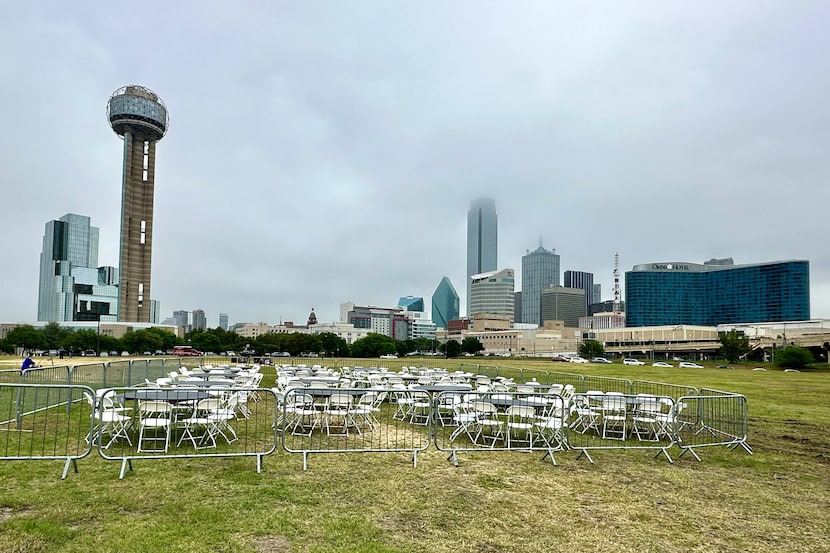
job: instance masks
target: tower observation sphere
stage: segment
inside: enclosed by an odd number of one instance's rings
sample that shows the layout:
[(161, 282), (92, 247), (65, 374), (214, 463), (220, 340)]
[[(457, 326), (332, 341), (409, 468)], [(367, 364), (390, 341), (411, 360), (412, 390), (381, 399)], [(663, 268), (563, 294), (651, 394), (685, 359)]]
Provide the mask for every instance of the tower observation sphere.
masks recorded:
[(107, 118), (114, 132), (124, 140), (123, 155), (120, 255), (120, 273), (118, 315), (119, 321), (153, 323), (158, 322), (158, 314), (155, 303), (151, 298), (150, 286), (153, 233), (153, 214), (156, 154), (156, 144), (167, 132), (169, 121), (167, 108), (158, 95), (149, 89), (138, 85), (129, 85), (118, 89), (111, 96), (107, 105)]
[(148, 88), (136, 85), (129, 85), (116, 90), (111, 96), (107, 105), (107, 117), (114, 132), (122, 137), (127, 133), (132, 131), (135, 135), (142, 134), (147, 140), (158, 141), (167, 133), (169, 118), (166, 106), (159, 96)]

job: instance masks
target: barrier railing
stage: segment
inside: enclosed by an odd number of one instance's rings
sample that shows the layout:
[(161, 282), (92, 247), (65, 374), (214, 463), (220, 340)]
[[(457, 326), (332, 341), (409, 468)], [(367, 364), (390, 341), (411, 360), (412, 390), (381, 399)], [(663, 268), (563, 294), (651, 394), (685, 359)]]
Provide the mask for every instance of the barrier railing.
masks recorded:
[(616, 392), (624, 394), (632, 394), (632, 382), (627, 379), (607, 377), (587, 375), (583, 379), (583, 383), (584, 389), (580, 391), (585, 392), (595, 390), (606, 392)]
[(747, 442), (748, 426), (748, 411), (746, 399), (743, 395), (702, 388), (698, 396), (685, 396), (678, 399), (678, 406), (683, 409), (677, 414), (676, 427), (678, 445), (683, 451), (680, 456), (689, 451), (699, 462), (701, 460), (695, 449), (714, 446), (723, 446), (733, 449), (739, 446), (752, 455), (752, 450)]
[(458, 452), (493, 451), (533, 451), (544, 452), (543, 459), (549, 457), (556, 466), (554, 454), (567, 448), (566, 427), (567, 412), (566, 401), (559, 395), (544, 393), (514, 393), (442, 391), (435, 395), (432, 402), (433, 410), (429, 420), (432, 427), (433, 440), (437, 449), (449, 453), (448, 460), (458, 466)]
[(66, 479), (70, 465), (77, 471), (77, 460), (90, 454), (90, 445), (83, 439), (89, 436), (92, 429), (90, 419), (73, 406), (83, 401), (83, 393), (93, 393), (88, 387), (59, 384), (20, 384), (2, 383), (0, 387), (0, 460), (65, 460), (61, 478)]
[(267, 389), (231, 387), (227, 385), (209, 386), (207, 381), (204, 386), (166, 388), (138, 387), (99, 390), (94, 442), (103, 459), (122, 461), (119, 478), (123, 478), (127, 469), (132, 470), (133, 461), (137, 459), (212, 457), (256, 457), (256, 472), (261, 472), (263, 458), (275, 451), (277, 440), (274, 423), (278, 408), (275, 393)]
[(675, 401), (684, 396), (698, 395), (698, 391), (695, 387), (647, 381), (640, 380), (636, 380), (631, 383), (632, 385), (631, 394), (645, 394), (659, 396), (667, 396), (673, 398)]
[(670, 396), (640, 395), (613, 393), (599, 394), (577, 394), (573, 395), (568, 421), (567, 439), (569, 447), (580, 452), (578, 458), (584, 456), (593, 464), (589, 451), (595, 450), (626, 449), (637, 449), (656, 450), (656, 457), (663, 454), (669, 462), (673, 463), (668, 451), (675, 443), (675, 402)]
[(431, 416), (430, 394), (423, 392), (413, 391), (405, 387), (376, 389), (354, 388), (309, 388), (289, 388), (282, 399), (281, 413), (276, 426), (281, 435), (282, 446), (288, 453), (301, 453), (303, 458), (303, 470), (308, 470), (308, 456), (313, 453), (334, 453), (393, 452), (410, 453), (416, 467), (418, 454), (426, 449), (431, 441), (427, 423)]
[[(431, 443), (457, 465), (459, 452), (527, 450), (542, 452), (555, 464), (554, 453), (572, 448), (590, 460), (594, 450), (629, 449), (651, 450), (671, 461), (668, 450), (675, 444), (699, 460), (697, 448), (720, 446), (752, 452), (747, 442), (747, 403), (741, 394), (654, 382), (574, 375), (569, 373), (522, 371), (518, 375), (489, 366), (463, 366), (470, 375), (493, 373), (493, 383), (505, 383), (503, 374), (515, 379), (507, 391), (479, 390), (475, 376), (467, 383), (452, 381), (425, 386), (418, 370), (409, 373), (406, 385), (375, 387), (368, 380), (353, 388), (294, 388), (282, 393), (260, 388), (238, 388), (215, 382), (191, 383), (191, 388), (159, 388), (128, 386), (91, 386), (47, 382), (66, 379), (106, 383), (164, 376), (171, 367), (163, 361), (124, 361), (72, 367), (51, 367), (22, 374), (17, 370), (3, 372), (0, 380), (17, 378), (18, 382), (0, 384), (0, 459), (65, 459), (63, 475), (94, 447), (102, 458), (121, 461), (120, 479), (135, 459), (248, 456), (256, 457), (257, 472), (261, 471), (263, 458), (275, 451), (278, 443), (286, 452), (302, 454), (304, 471), (311, 453), (399, 452), (411, 454), (414, 466)], [(148, 418), (169, 419), (158, 428), (145, 420), (146, 402), (169, 404), (168, 415)], [(589, 387), (605, 393), (598, 397), (584, 393), (553, 392), (550, 386), (571, 380), (575, 389)], [(618, 393), (627, 385), (633, 393)]]

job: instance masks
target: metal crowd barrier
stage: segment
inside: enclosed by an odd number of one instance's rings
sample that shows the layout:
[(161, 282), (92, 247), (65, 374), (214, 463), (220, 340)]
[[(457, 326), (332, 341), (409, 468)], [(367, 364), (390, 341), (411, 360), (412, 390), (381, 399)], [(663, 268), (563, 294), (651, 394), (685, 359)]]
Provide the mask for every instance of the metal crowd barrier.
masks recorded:
[[(202, 386), (165, 388), (143, 387), (114, 388), (98, 390), (97, 407), (101, 416), (96, 422), (93, 441), (103, 459), (122, 461), (119, 478), (123, 478), (127, 469), (132, 470), (133, 460), (208, 457), (256, 457), (256, 472), (261, 472), (263, 458), (276, 450), (277, 438), (274, 421), (278, 409), (276, 394), (269, 389), (231, 387), (224, 385), (214, 386), (207, 382)], [(109, 411), (109, 418), (102, 417)]]
[(593, 464), (590, 450), (630, 449), (656, 450), (655, 458), (664, 455), (669, 462), (673, 463), (668, 451), (676, 442), (676, 430), (675, 426), (676, 404), (675, 400), (669, 396), (621, 394), (613, 393), (592, 394), (586, 393), (575, 394), (571, 399), (571, 405), (567, 425), (567, 441), (569, 448), (580, 452), (578, 459), (584, 456)]
[(743, 395), (708, 389), (701, 389), (699, 395), (679, 397), (678, 404), (682, 408), (677, 417), (677, 444), (683, 451), (680, 456), (689, 451), (699, 462), (701, 460), (695, 449), (714, 446), (723, 446), (734, 449), (740, 446), (750, 455), (753, 451), (747, 442), (748, 426), (748, 409), (746, 399)]
[(307, 388), (289, 388), (281, 399), (281, 407), (276, 426), (281, 435), (281, 445), (288, 453), (301, 453), (303, 458), (303, 471), (308, 469), (308, 456), (312, 453), (336, 453), (390, 452), (412, 453), (413, 466), (417, 466), (417, 455), (429, 446), (430, 438), (428, 422), (431, 416), (430, 394), (423, 392), (415, 392), (405, 387), (376, 389), (360, 388)]
[(631, 394), (645, 394), (659, 396), (666, 396), (670, 397), (676, 401), (683, 396), (688, 396), (697, 395), (698, 391), (695, 387), (639, 380), (632, 381)]
[[(433, 444), (457, 465), (460, 452), (504, 451), (517, 450), (543, 452), (556, 465), (554, 453), (573, 448), (593, 462), (590, 453), (596, 450), (629, 449), (651, 450), (671, 461), (668, 450), (675, 444), (699, 460), (696, 449), (709, 446), (741, 447), (751, 454), (747, 439), (747, 404), (744, 395), (645, 381), (630, 382), (631, 393), (617, 392), (628, 380), (593, 377), (581, 382), (605, 392), (599, 398), (585, 393), (550, 393), (550, 386), (566, 380), (568, 373), (547, 373), (550, 381), (531, 380), (510, 392), (478, 391), (475, 385), (452, 384), (398, 386), (381, 388), (294, 388), (282, 393), (267, 389), (239, 388), (208, 382), (188, 388), (161, 388), (126, 386), (95, 387), (54, 383), (50, 380), (83, 379), (113, 382), (166, 374), (165, 363), (119, 361), (72, 370), (64, 366), (14, 375), (20, 382), (0, 384), (0, 460), (65, 459), (63, 476), (94, 448), (103, 459), (121, 461), (120, 479), (135, 459), (252, 456), (260, 473), (264, 457), (276, 451), (277, 441), (288, 453), (301, 453), (306, 471), (310, 453), (409, 452), (416, 467), (419, 454)], [(148, 416), (146, 402), (166, 403), (161, 416)], [(160, 424), (146, 422), (148, 418), (169, 420)]]
[(509, 393), (489, 392), (457, 392), (443, 391), (436, 394), (433, 400), (433, 410), (429, 420), (433, 428), (431, 432), (436, 449), (449, 453), (448, 460), (458, 466), (458, 452), (500, 451), (531, 451), (544, 452), (542, 459), (549, 457), (556, 466), (554, 453), (567, 449), (566, 424), (568, 416), (567, 402), (561, 395), (535, 392), (513, 392)]
[(83, 393), (94, 393), (89, 387), (60, 384), (23, 384), (1, 383), (0, 388), (0, 460), (65, 460), (61, 479), (66, 479), (70, 465), (77, 471), (77, 460), (89, 455), (91, 447), (83, 438), (90, 435), (92, 428), (90, 416), (75, 406), (84, 401)]

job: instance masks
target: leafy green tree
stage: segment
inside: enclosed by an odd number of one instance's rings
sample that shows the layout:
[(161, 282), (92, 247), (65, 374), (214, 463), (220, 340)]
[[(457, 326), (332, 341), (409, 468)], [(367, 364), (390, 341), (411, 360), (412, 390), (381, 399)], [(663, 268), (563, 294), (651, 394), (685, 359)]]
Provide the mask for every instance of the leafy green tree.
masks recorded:
[(40, 349), (46, 348), (47, 344), (46, 337), (42, 330), (36, 329), (30, 325), (21, 325), (9, 331), (6, 337), (6, 341), (14, 347), (21, 347), (27, 350)]
[(46, 340), (46, 344), (49, 349), (58, 349), (69, 332), (68, 329), (61, 328), (57, 322), (48, 322), (42, 331)]
[(730, 364), (736, 362), (750, 352), (749, 338), (744, 332), (732, 329), (727, 332), (719, 332), (718, 337), (721, 344), (719, 351), (720, 355), (724, 356)]
[(777, 349), (775, 353), (775, 364), (783, 368), (801, 368), (806, 367), (815, 361), (813, 354), (806, 348), (794, 345), (790, 345)]
[(461, 352), (461, 345), (458, 341), (454, 340), (449, 340), (445, 345), (445, 354), (447, 358), (452, 358), (457, 357)]
[(369, 333), (366, 337), (356, 340), (351, 347), (351, 352), (353, 357), (368, 358), (376, 357), (387, 354), (394, 354), (396, 351), (395, 343), (390, 337), (375, 333)]
[(170, 331), (159, 328), (152, 327), (147, 329), (148, 332), (157, 336), (161, 339), (161, 347), (155, 348), (163, 351), (171, 349), (180, 342), (177, 335)]
[(578, 346), (578, 352), (581, 357), (588, 359), (595, 357), (601, 357), (605, 355), (604, 346), (602, 342), (592, 339), (586, 339)]
[(141, 353), (145, 351), (154, 351), (162, 348), (163, 341), (157, 334), (150, 332), (146, 329), (126, 332), (121, 339), (121, 341), (125, 349), (134, 353)]
[(466, 336), (462, 341), (460, 345), (461, 349), (464, 353), (477, 354), (484, 350), (484, 346), (478, 338), (471, 336)]
[(14, 346), (7, 341), (2, 339), (0, 339), (0, 352), (10, 354), (14, 353)]
[(325, 332), (318, 335), (322, 350), (325, 355), (331, 357), (343, 357), (349, 355), (350, 349), (346, 340), (330, 332)]
[(96, 330), (88, 329), (81, 329), (67, 334), (62, 343), (64, 348), (77, 354), (88, 349), (97, 350), (100, 339), (102, 343), (109, 337), (103, 336), (99, 336)]
[(323, 350), (319, 335), (312, 335), (302, 332), (293, 332), (285, 335), (286, 345), (286, 349), (293, 357), (304, 353), (319, 353)]
[(197, 333), (193, 333), (190, 338), (190, 345), (194, 348), (200, 351), (218, 353), (221, 349), (221, 345), (219, 339), (215, 334), (207, 332), (201, 332)]

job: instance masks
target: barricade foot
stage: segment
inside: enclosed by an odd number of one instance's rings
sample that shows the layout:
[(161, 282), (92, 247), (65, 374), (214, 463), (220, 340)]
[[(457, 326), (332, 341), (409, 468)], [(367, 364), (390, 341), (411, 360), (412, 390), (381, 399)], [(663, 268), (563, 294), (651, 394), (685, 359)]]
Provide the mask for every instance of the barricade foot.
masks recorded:
[(548, 449), (545, 453), (541, 459), (543, 461), (548, 457), (550, 457), (551, 461), (554, 466), (557, 466), (557, 463), (555, 459), (554, 454), (552, 450)]
[(679, 457), (680, 458), (682, 458), (685, 453), (690, 452), (695, 458), (698, 462), (701, 462), (701, 459), (691, 447), (685, 447), (687, 448), (683, 448), (683, 451)]
[(76, 459), (67, 458), (64, 467), (61, 479), (63, 480), (67, 477), (70, 464), (73, 466), (75, 473), (78, 473), (77, 464)]
[(119, 476), (119, 480), (124, 478), (127, 467), (129, 467), (129, 469), (132, 473), (133, 468), (132, 467), (131, 459), (127, 458), (122, 459), (122, 464)]
[(594, 464), (594, 462), (587, 450), (587, 449), (582, 448), (580, 454), (576, 457), (578, 461), (583, 455), (592, 463), (590, 464)]
[(658, 458), (661, 454), (665, 455), (666, 458), (670, 464), (673, 464), (673, 461), (671, 457), (670, 457), (666, 448), (661, 448), (657, 453), (654, 458)]

